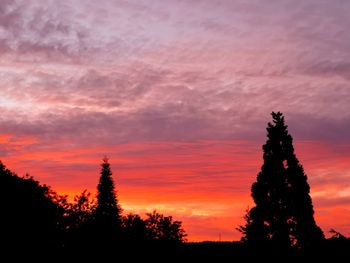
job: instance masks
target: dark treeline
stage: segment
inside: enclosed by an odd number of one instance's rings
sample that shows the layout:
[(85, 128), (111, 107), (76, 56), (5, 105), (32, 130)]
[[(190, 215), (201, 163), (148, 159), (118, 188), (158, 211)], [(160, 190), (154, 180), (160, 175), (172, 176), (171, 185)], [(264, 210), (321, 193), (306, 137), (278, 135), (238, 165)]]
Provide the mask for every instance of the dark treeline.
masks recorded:
[(105, 256), (115, 254), (115, 249), (120, 248), (125, 252), (131, 249), (140, 249), (145, 253), (155, 252), (159, 246), (164, 250), (173, 249), (186, 240), (186, 234), (181, 221), (174, 220), (172, 216), (166, 216), (156, 211), (146, 214), (145, 220), (136, 214), (122, 215), (122, 210), (118, 202), (108, 158), (104, 158), (101, 167), (100, 179), (97, 188), (97, 200), (92, 199), (90, 194), (86, 190), (74, 198), (74, 202), (69, 202), (66, 196), (59, 195), (47, 186), (41, 184), (31, 176), (20, 177), (6, 168), (0, 160), (0, 207), (1, 211), (0, 222), (0, 251), (5, 252), (14, 249), (35, 255), (48, 252), (61, 254), (81, 254), (86, 256), (86, 252), (92, 253), (103, 250)]
[(303, 168), (294, 152), (292, 137), (288, 132), (283, 115), (279, 113), (272, 113), (273, 121), (267, 125), (267, 140), (263, 147), (263, 164), (256, 181), (252, 185), (251, 193), (255, 206), (247, 211), (245, 216), (246, 224), (237, 228), (242, 234), (242, 240), (238, 242), (216, 242), (186, 243), (186, 234), (181, 222), (157, 212), (148, 213), (145, 219), (136, 214), (123, 215), (112, 176), (111, 168), (107, 158), (103, 159), (100, 176), (95, 199), (86, 191), (75, 197), (73, 202), (69, 202), (66, 196), (59, 195), (49, 187), (41, 184), (28, 175), (21, 177), (8, 170), (0, 160), (0, 252), (9, 254), (12, 258), (21, 257), (43, 259), (49, 254), (65, 259), (72, 254), (80, 258), (88, 258), (92, 256), (107, 257), (127, 257), (131, 260), (136, 258), (155, 261), (184, 260), (189, 259), (200, 260), (251, 259), (255, 258), (286, 261), (306, 257), (315, 258), (319, 257), (332, 259), (345, 256), (350, 248), (350, 240), (332, 228), (333, 237), (327, 239), (314, 220), (314, 211), (310, 194), (310, 188)]

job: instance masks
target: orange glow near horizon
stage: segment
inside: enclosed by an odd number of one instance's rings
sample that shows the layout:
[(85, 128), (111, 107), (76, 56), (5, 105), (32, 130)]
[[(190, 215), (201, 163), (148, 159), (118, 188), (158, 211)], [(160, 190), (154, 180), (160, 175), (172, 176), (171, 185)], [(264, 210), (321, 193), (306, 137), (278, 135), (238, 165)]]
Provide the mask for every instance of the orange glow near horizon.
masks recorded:
[[(142, 215), (155, 209), (162, 213), (173, 216), (177, 220), (181, 220), (188, 234), (189, 241), (218, 240), (226, 241), (239, 240), (240, 234), (235, 228), (244, 223), (243, 218), (246, 209), (254, 204), (250, 196), (250, 186), (254, 181), (262, 163), (261, 145), (252, 141), (227, 140), (221, 141), (131, 143), (104, 147), (80, 147), (61, 150), (57, 148), (38, 149), (27, 147), (25, 151), (8, 156), (2, 160), (8, 168), (20, 175), (28, 173), (41, 182), (49, 185), (60, 194), (67, 194), (70, 198), (86, 189), (94, 194), (99, 176), (101, 158), (105, 155), (109, 156), (118, 194), (119, 201), (125, 213), (133, 212)], [(314, 203), (316, 220), (326, 233), (331, 227), (349, 236), (348, 218), (341, 216), (345, 211), (350, 211), (350, 206), (343, 200), (350, 197), (350, 188), (333, 180), (341, 175), (350, 171), (349, 159), (345, 155), (337, 154), (328, 146), (319, 142), (305, 141), (296, 144), (296, 152), (305, 169), (308, 176)], [(11, 148), (11, 136), (4, 135), (0, 137)], [(19, 140), (35, 143), (36, 139)], [(337, 176), (329, 177), (330, 172)], [(15, 139), (12, 143), (16, 145)]]

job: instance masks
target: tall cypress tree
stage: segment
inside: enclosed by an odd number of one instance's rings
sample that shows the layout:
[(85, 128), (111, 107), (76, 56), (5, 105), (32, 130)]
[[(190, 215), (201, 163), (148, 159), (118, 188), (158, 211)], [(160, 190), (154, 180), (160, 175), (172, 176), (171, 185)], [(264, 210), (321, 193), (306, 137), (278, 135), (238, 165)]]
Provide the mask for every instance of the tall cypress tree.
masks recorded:
[(100, 231), (111, 234), (116, 233), (120, 230), (121, 226), (121, 209), (118, 202), (111, 170), (110, 165), (107, 158), (105, 157), (101, 166), (102, 167), (100, 175), (99, 183), (97, 187), (98, 192), (97, 195), (97, 205), (95, 213), (95, 219), (97, 224)]
[(245, 217), (246, 221), (246, 225), (238, 228), (244, 235), (242, 239), (249, 243), (258, 245), (271, 244), (275, 247), (283, 251), (292, 247), (302, 248), (306, 248), (322, 240), (324, 237), (322, 230), (317, 226), (313, 216), (314, 212), (311, 198), (309, 194), (310, 190), (305, 173), (294, 152), (293, 140), (287, 129), (282, 113), (278, 112), (276, 113), (272, 112), (273, 123), (268, 123), (267, 132), (267, 140), (263, 147), (263, 156), (264, 162), (260, 171), (257, 176), (257, 180), (252, 186), (252, 197), (255, 203), (255, 207), (248, 211)]

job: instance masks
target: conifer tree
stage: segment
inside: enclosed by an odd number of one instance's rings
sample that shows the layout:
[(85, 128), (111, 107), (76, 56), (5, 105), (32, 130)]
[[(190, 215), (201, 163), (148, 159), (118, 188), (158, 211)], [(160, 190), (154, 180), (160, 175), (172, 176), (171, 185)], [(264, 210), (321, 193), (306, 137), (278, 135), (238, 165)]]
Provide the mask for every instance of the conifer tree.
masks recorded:
[(273, 123), (268, 123), (267, 134), (268, 139), (263, 146), (263, 156), (264, 162), (260, 171), (257, 176), (257, 180), (252, 186), (252, 197), (255, 203), (255, 207), (248, 211), (245, 217), (246, 221), (246, 225), (238, 228), (244, 235), (242, 240), (251, 244), (262, 245), (271, 244), (282, 251), (294, 247), (304, 249), (322, 240), (324, 237), (322, 230), (317, 226), (313, 216), (314, 212), (311, 198), (309, 194), (310, 188), (302, 166), (299, 162), (294, 152), (293, 141), (291, 136), (288, 132), (282, 113), (278, 112), (276, 113), (272, 112)]
[(97, 195), (97, 205), (95, 213), (95, 220), (97, 224), (100, 231), (107, 233), (114, 233), (120, 230), (122, 221), (121, 212), (122, 212), (118, 202), (111, 170), (110, 165), (107, 158), (105, 157), (101, 166), (102, 167), (98, 186), (97, 187), (98, 192)]

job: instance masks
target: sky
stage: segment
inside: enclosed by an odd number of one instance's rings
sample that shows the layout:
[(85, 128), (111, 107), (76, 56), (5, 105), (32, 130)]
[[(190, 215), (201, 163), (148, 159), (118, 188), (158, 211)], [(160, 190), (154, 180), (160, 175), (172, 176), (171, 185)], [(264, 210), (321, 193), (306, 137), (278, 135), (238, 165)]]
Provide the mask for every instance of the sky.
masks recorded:
[(254, 0), (98, 0), (0, 0), (0, 159), (7, 167), (20, 175), (28, 173), (41, 182), (49, 185), (60, 194), (68, 194), (71, 198), (85, 189), (95, 194), (103, 155), (109, 157), (118, 193), (119, 201), (125, 213), (131, 212), (143, 214), (155, 210), (182, 221), (190, 241), (217, 240), (239, 240), (241, 235), (235, 228), (244, 223), (245, 210), (253, 205), (249, 190), (262, 164), (262, 145), (266, 140), (266, 126), (272, 111), (283, 111), (293, 139), (297, 156), (305, 168), (311, 188), (316, 220), (326, 234), (333, 228), (345, 235), (350, 235), (350, 33), (350, 0), (270, 0), (266, 1)]

